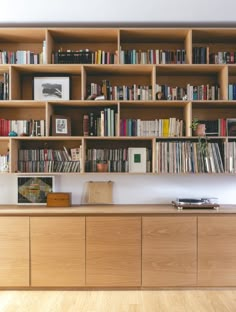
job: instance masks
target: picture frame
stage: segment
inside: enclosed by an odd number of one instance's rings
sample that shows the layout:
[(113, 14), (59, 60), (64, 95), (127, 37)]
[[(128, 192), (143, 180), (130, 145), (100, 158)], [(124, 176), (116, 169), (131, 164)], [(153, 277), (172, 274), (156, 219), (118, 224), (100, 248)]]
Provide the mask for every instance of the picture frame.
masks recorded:
[(226, 119), (226, 124), (227, 136), (236, 136), (236, 118), (230, 118)]
[(47, 203), (47, 194), (54, 191), (54, 177), (52, 176), (18, 176), (17, 179), (17, 204), (20, 205), (46, 205)]
[(51, 121), (52, 127), (51, 126), (52, 131), (51, 132), (53, 136), (70, 136), (71, 134), (71, 120), (69, 117), (60, 115), (52, 115)]
[(41, 100), (45, 101), (54, 100), (70, 100), (70, 76), (66, 75), (67, 76), (35, 76), (33, 79), (33, 99), (36, 100)]

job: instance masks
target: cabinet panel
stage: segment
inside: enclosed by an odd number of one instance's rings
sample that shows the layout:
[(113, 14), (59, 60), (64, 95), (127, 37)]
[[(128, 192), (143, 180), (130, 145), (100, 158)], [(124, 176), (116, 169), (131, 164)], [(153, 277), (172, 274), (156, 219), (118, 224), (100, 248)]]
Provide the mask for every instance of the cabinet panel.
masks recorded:
[(86, 217), (86, 285), (91, 286), (141, 286), (141, 217), (109, 217)]
[(85, 279), (85, 217), (32, 217), (30, 222), (31, 232), (31, 286), (80, 286), (84, 285)]
[(29, 217), (0, 217), (0, 287), (12, 287), (29, 286)]
[(236, 286), (236, 264), (235, 260), (236, 254), (236, 216), (207, 216), (205, 217), (198, 217), (198, 286)]
[(142, 230), (142, 286), (183, 286), (196, 285), (196, 273), (197, 243), (196, 239), (197, 231), (196, 217), (178, 217), (143, 217)]

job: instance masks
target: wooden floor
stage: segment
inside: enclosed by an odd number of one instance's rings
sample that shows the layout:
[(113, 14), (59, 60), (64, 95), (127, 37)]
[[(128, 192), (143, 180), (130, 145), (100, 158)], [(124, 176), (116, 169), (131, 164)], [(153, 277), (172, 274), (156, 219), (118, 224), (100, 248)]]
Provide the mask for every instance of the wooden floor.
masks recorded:
[(143, 291), (0, 291), (0, 311), (3, 312), (230, 312), (236, 312), (236, 290), (186, 290), (176, 291), (168, 290), (148, 291)]

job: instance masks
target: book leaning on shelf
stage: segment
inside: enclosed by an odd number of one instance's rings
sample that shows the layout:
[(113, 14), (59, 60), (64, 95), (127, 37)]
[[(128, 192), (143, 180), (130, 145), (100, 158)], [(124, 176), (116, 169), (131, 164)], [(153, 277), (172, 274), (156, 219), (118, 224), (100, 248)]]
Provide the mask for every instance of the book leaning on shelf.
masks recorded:
[(131, 147), (129, 148), (128, 149), (128, 160), (129, 172), (132, 173), (146, 173), (147, 171), (147, 149), (142, 147)]
[(156, 172), (159, 173), (223, 173), (225, 170), (219, 143), (217, 142), (206, 142), (205, 140), (201, 141), (195, 141), (180, 140), (176, 141), (156, 141)]

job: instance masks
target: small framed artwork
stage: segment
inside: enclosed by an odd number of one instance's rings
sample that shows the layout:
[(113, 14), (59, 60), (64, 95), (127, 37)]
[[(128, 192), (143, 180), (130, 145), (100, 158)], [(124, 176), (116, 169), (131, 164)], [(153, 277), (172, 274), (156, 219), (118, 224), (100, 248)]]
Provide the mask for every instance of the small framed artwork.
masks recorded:
[(33, 99), (36, 100), (41, 100), (45, 101), (54, 100), (69, 100), (70, 98), (70, 76), (36, 76), (33, 80)]
[(47, 194), (54, 191), (54, 177), (52, 176), (18, 176), (17, 179), (17, 204), (26, 205), (46, 205), (47, 203)]
[(227, 135), (228, 136), (236, 136), (236, 119), (234, 118), (229, 118), (227, 119), (226, 119)]
[(71, 121), (69, 117), (58, 115), (52, 115), (52, 135), (55, 136), (70, 136), (71, 134)]

